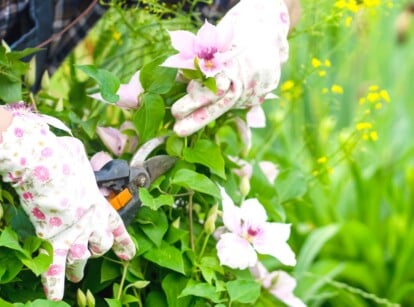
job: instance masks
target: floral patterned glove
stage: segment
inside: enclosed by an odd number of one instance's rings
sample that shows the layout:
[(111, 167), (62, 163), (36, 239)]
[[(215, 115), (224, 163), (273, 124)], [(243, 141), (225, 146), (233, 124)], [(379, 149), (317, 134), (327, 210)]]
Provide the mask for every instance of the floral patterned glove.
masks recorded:
[(186, 136), (198, 130), (232, 108), (243, 108), (261, 104), (264, 100), (266, 95), (276, 88), (279, 82), (281, 71), (281, 64), (288, 59), (288, 46), (287, 37), (289, 26), (289, 16), (285, 3), (281, 0), (242, 0), (226, 14), (216, 27), (206, 22), (200, 29), (196, 35), (187, 31), (170, 31), (172, 46), (180, 52), (168, 58), (162, 65), (187, 69), (195, 69), (194, 64), (195, 60), (206, 77), (212, 77), (216, 79), (217, 90), (216, 94), (196, 80), (192, 80), (188, 85), (187, 94), (172, 106), (172, 113), (176, 120), (174, 131), (181, 136)]
[(101, 194), (97, 186), (94, 174), (82, 144), (78, 139), (68, 136), (58, 137), (49, 129), (49, 125), (64, 129), (64, 125), (54, 118), (34, 113), (24, 108), (0, 108), (2, 118), (12, 118), (10, 125), (0, 131), (0, 173), (5, 181), (10, 181), (21, 199), (21, 204), (34, 226), (37, 236), (48, 240), (54, 248), (53, 262), (47, 271), (41, 276), (47, 299), (58, 300), (63, 298), (65, 273), (69, 281), (78, 282), (83, 278), (83, 270), (89, 257), (102, 255), (111, 248), (121, 259), (130, 260), (135, 254), (135, 245), (128, 234), (120, 217)]

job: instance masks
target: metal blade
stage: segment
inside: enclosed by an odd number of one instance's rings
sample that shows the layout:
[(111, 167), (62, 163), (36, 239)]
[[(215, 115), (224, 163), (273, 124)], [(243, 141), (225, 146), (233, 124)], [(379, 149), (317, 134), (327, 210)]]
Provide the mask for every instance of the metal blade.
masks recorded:
[(158, 137), (149, 140), (141, 146), (131, 159), (130, 164), (131, 167), (138, 167), (143, 166), (147, 158), (155, 149), (166, 141), (166, 137)]
[(177, 158), (175, 157), (171, 157), (167, 155), (160, 155), (152, 157), (144, 162), (144, 166), (147, 170), (150, 176), (150, 182), (152, 183), (156, 179), (165, 173), (170, 169), (171, 169), (177, 160)]

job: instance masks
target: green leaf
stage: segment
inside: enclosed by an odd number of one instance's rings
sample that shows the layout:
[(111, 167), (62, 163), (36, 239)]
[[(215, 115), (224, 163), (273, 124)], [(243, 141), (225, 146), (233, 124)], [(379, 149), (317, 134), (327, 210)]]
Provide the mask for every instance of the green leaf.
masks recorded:
[(165, 195), (163, 194), (157, 197), (153, 197), (150, 192), (146, 189), (144, 188), (140, 188), (139, 191), (139, 197), (143, 204), (143, 206), (147, 206), (153, 210), (158, 210), (161, 206), (165, 205), (172, 206), (174, 202), (174, 199), (172, 195)]
[(276, 180), (276, 187), (279, 197), (281, 203), (292, 199), (301, 197), (306, 193), (307, 189), (307, 181), (304, 175), (300, 171), (294, 170), (292, 171), (287, 171), (281, 172), (278, 176)]
[(164, 278), (161, 285), (163, 290), (166, 295), (168, 304), (169, 307), (192, 307), (192, 301), (191, 297), (183, 297), (179, 298), (180, 294), (187, 284), (189, 279), (181, 275), (171, 272)]
[(165, 108), (163, 99), (160, 95), (148, 93), (144, 93), (141, 97), (141, 101), (142, 105), (140, 109), (136, 112), (133, 118), (134, 123), (136, 128), (139, 132), (142, 143), (149, 139), (155, 136), (162, 123), (165, 113)]
[(140, 72), (140, 80), (141, 84), (145, 91), (155, 94), (164, 94), (168, 93), (175, 83), (177, 74), (177, 69), (159, 66), (163, 62), (159, 59), (154, 61), (143, 66)]
[(184, 148), (184, 157), (186, 161), (193, 163), (198, 163), (209, 167), (212, 172), (224, 179), (226, 178), (224, 169), (225, 165), (224, 159), (221, 152), (220, 148), (213, 142), (206, 139), (198, 140), (192, 148)]
[(169, 156), (177, 156), (181, 158), (184, 147), (184, 142), (183, 138), (177, 136), (177, 135), (173, 135), (169, 137), (168, 138), (166, 142), (166, 150)]
[(122, 307), (122, 305), (121, 301), (117, 299), (113, 299), (105, 298), (105, 300), (109, 307)]
[(217, 292), (215, 287), (207, 283), (203, 283), (197, 282), (190, 280), (186, 287), (184, 288), (179, 297), (183, 297), (191, 295), (206, 298), (210, 300), (215, 303), (218, 303), (222, 301), (221, 296), (219, 292)]
[(216, 83), (216, 79), (214, 77), (210, 77), (203, 81), (203, 85), (209, 89), (215, 94), (219, 93), (218, 92), (217, 84)]
[(105, 69), (100, 69), (92, 65), (75, 65), (82, 71), (87, 75), (92, 78), (98, 83), (101, 93), (103, 99), (111, 103), (115, 103), (119, 100), (119, 96), (117, 94), (120, 84), (120, 80), (114, 75), (109, 71)]
[(217, 258), (218, 257), (206, 256), (201, 259), (199, 267), (204, 278), (210, 285), (213, 279), (215, 279), (215, 273), (217, 272), (224, 275), (224, 271)]
[(16, 80), (18, 81), (11, 80), (4, 75), (0, 74), (0, 99), (6, 102), (12, 102), (21, 101), (22, 99), (22, 83), (20, 80)]
[(18, 236), (17, 235), (10, 227), (6, 227), (2, 232), (0, 236), (0, 246), (3, 246), (20, 252), (24, 254), (26, 254), (26, 252), (21, 246), (18, 240)]
[(119, 264), (104, 258), (102, 263), (101, 270), (101, 276), (100, 280), (103, 284), (106, 281), (114, 280), (115, 279), (121, 275), (121, 269)]
[(297, 261), (297, 263), (294, 269), (295, 275), (299, 278), (303, 274), (308, 271), (313, 261), (325, 243), (334, 236), (336, 235), (339, 229), (339, 226), (335, 224), (319, 228), (313, 231), (306, 240), (301, 249)]
[(23, 265), (19, 259), (16, 255), (16, 252), (7, 248), (1, 247), (0, 248), (0, 284), (7, 283), (14, 279), (21, 270), (23, 267)]
[(32, 302), (29, 302), (23, 305), (19, 305), (15, 304), (15, 306), (34, 307), (69, 307), (71, 306), (67, 303), (63, 301), (52, 301), (44, 299), (38, 299)]
[[(46, 271), (49, 267), (53, 260), (53, 246), (47, 241), (32, 236), (27, 238), (24, 243), (25, 254), (23, 255), (18, 254), (19, 259), (37, 276)], [(31, 255), (37, 255), (34, 257)]]
[(168, 306), (165, 295), (160, 291), (151, 291), (147, 296), (146, 294), (144, 306), (149, 307), (168, 307)]
[(210, 195), (220, 199), (220, 192), (218, 188), (209, 178), (202, 174), (197, 173), (197, 172), (186, 169), (180, 169), (175, 173), (171, 183), (185, 187), (189, 189)]
[(151, 249), (143, 255), (144, 258), (152, 262), (157, 264), (162, 267), (164, 267), (183, 274), (185, 273), (184, 268), (184, 263), (183, 256), (180, 250), (174, 247), (163, 241), (159, 248), (155, 248)]
[(148, 207), (142, 207), (139, 211), (137, 217), (137, 221), (140, 223), (141, 229), (150, 240), (158, 247), (161, 243), (164, 236), (168, 229), (168, 222), (167, 217), (163, 211), (161, 210), (156, 211), (152, 210)]
[(237, 302), (245, 304), (252, 304), (259, 298), (261, 290), (261, 286), (257, 282), (248, 280), (236, 280), (225, 283), (230, 297), (231, 302)]

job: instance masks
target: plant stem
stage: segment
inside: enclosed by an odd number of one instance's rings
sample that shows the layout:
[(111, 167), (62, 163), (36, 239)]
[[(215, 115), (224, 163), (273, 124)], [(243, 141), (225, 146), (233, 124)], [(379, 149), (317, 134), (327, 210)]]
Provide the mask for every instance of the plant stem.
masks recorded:
[(192, 190), (189, 194), (189, 208), (188, 206), (189, 214), (189, 219), (190, 237), (190, 242), (192, 251), (195, 252), (194, 234), (193, 225), (193, 197), (194, 193)]
[(208, 240), (210, 236), (210, 234), (206, 234), (206, 235), (203, 242), (202, 248), (199, 255), (199, 259), (201, 259), (205, 251), (208, 241)]
[(117, 295), (116, 299), (120, 300), (119, 299), (121, 298), (124, 285), (126, 277), (127, 271), (129, 265), (129, 261), (125, 262), (123, 262), (123, 271), (121, 280), (119, 289)]

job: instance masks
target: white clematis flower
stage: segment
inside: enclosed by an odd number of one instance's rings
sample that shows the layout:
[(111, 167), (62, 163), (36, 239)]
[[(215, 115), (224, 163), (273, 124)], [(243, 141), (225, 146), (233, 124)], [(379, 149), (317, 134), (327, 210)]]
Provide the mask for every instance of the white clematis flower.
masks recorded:
[(249, 199), (243, 202), (241, 207), (236, 207), (223, 188), (221, 188), (223, 212), (223, 220), (226, 231), (220, 230), (221, 233), (218, 239), (217, 246), (218, 255), (221, 264), (233, 268), (244, 269), (256, 265), (258, 260), (256, 252), (262, 254), (270, 255), (276, 258), (285, 265), (296, 265), (295, 255), (287, 243), (290, 233), (290, 224), (276, 223), (267, 222), (267, 215), (265, 210), (257, 199)]
[(291, 276), (287, 273), (281, 270), (273, 271), (269, 273), (262, 263), (258, 262), (255, 267), (250, 269), (251, 273), (256, 277), (263, 287), (269, 291), (272, 295), (290, 307), (303, 307), (307, 306), (297, 297), (296, 297), (293, 291), (296, 287), (296, 280)]

